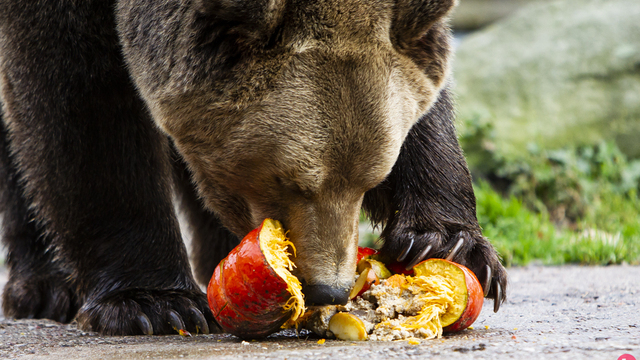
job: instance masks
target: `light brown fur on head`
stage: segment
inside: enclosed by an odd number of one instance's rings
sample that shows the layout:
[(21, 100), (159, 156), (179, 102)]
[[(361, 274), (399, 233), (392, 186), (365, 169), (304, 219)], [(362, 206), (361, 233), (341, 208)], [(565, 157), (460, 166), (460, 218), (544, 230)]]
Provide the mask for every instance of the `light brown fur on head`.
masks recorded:
[[(297, 274), (309, 284), (349, 287), (353, 279), (358, 231), (358, 218), (364, 193), (384, 180), (396, 161), (407, 132), (435, 101), (447, 77), (449, 53), (449, 32), (444, 19), (454, 4), (454, 0), (384, 0), (372, 1), (338, 0), (311, 1), (263, 0), (245, 1), (219, 0), (177, 1), (165, 0), (147, 5), (156, 7), (147, 13), (159, 21), (149, 21), (141, 7), (132, 12), (132, 1), (122, 1), (119, 7), (121, 36), (125, 54), (137, 85), (157, 124), (174, 139), (177, 147), (188, 163), (206, 205), (217, 214), (227, 228), (242, 237), (267, 217), (282, 221), (297, 249)], [(140, 24), (152, 23), (155, 28), (145, 30)]]

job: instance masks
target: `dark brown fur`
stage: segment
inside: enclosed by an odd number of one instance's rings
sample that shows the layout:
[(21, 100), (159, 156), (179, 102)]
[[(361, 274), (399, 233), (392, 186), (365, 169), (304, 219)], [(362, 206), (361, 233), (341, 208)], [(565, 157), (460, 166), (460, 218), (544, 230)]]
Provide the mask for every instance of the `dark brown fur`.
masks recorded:
[[(4, 293), (6, 315), (20, 317), (45, 317), (68, 321), (79, 307), (78, 319), (82, 327), (111, 334), (147, 333), (146, 318), (156, 334), (170, 332), (176, 313), (192, 330), (203, 321), (193, 311), (200, 311), (211, 322), (206, 302), (192, 278), (171, 202), (172, 179), (192, 229), (197, 279), (206, 284), (216, 263), (266, 216), (282, 220), (298, 250), (296, 275), (308, 286), (325, 286), (343, 291), (352, 286), (359, 210), (364, 207), (374, 223), (383, 226), (384, 251), (395, 258), (413, 241), (408, 260), (432, 244), (432, 256), (445, 257), (461, 236), (466, 241), (455, 259), (469, 266), (482, 280), (487, 264), (493, 269), (492, 283), (506, 286), (506, 272), (477, 224), (471, 179), (454, 132), (452, 104), (446, 89), (450, 49), (446, 15), (455, 3), (451, 0), (321, 0), (317, 1), (289, 0), (119, 0), (115, 19), (112, 1), (37, 1), (15, 0), (0, 2), (0, 70), (5, 130), (2, 158), (5, 183), (2, 191), (5, 221), (4, 239), (9, 249), (10, 282)], [(153, 122), (175, 142), (175, 152)], [(489, 297), (505, 297), (492, 288)]]
[(0, 1), (0, 72), (5, 126), (3, 167), (9, 176), (3, 187), (3, 210), (12, 225), (3, 229), (5, 242), (9, 249), (9, 284), (3, 293), (5, 315), (11, 317), (46, 317), (66, 321), (72, 320), (79, 306), (78, 320), (82, 328), (109, 334), (143, 333), (136, 320), (145, 313), (156, 334), (173, 332), (167, 321), (170, 309), (178, 311), (191, 330), (195, 330), (188, 308), (195, 307), (212, 319), (205, 298), (193, 279), (171, 201), (170, 165), (167, 138), (157, 130), (131, 82), (120, 54), (112, 3), (97, 0), (93, 1)]

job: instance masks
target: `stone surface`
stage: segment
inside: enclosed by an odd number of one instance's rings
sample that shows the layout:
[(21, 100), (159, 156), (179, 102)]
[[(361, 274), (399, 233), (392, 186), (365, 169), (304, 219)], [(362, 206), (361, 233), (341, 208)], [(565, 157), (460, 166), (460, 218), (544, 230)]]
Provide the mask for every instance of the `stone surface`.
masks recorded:
[[(0, 320), (0, 359), (175, 359), (179, 358), (208, 359), (388, 359), (598, 359), (606, 360), (617, 359), (625, 353), (640, 358), (640, 316), (638, 310), (640, 303), (640, 267), (626, 266), (590, 267), (574, 266), (552, 267), (529, 266), (524, 268), (509, 268), (509, 284), (508, 299), (497, 314), (492, 312), (492, 301), (487, 301), (473, 329), (412, 345), (406, 341), (388, 342), (357, 342), (330, 340), (319, 345), (318, 338), (305, 333), (298, 338), (293, 331), (284, 331), (260, 341), (243, 341), (231, 335), (204, 335), (191, 337), (171, 336), (103, 336), (78, 330), (75, 324), (65, 325), (46, 320)], [(0, 287), (4, 275), (0, 269)]]
[(640, 0), (571, 0), (531, 5), (513, 15), (463, 39), (457, 51), (454, 73), (459, 113), (459, 130), (464, 131), (464, 122), (470, 120), (493, 123), (495, 131), (495, 150), (508, 158), (526, 156), (527, 145), (534, 142), (545, 148), (556, 148), (568, 145), (589, 145), (605, 140), (614, 141), (629, 157), (640, 157), (640, 55)]

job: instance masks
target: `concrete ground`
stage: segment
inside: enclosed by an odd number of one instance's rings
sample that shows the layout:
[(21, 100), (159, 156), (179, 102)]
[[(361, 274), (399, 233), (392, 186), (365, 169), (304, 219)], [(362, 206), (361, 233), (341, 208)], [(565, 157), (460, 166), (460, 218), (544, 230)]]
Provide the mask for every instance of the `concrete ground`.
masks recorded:
[[(0, 320), (0, 359), (26, 359), (56, 358), (71, 359), (209, 359), (300, 359), (422, 359), (618, 359), (625, 353), (640, 359), (640, 267), (626, 266), (592, 267), (569, 266), (559, 267), (530, 266), (510, 269), (509, 299), (496, 315), (491, 311), (492, 303), (488, 301), (473, 329), (434, 340), (427, 340), (418, 345), (410, 345), (406, 342), (351, 342), (328, 340), (323, 344), (318, 344), (319, 338), (303, 333), (299, 337), (293, 332), (281, 332), (261, 341), (243, 341), (231, 335), (213, 335), (190, 337), (170, 336), (106, 337), (80, 331), (74, 324), (65, 325), (43, 320)], [(6, 272), (1, 272), (0, 282), (6, 281)]]

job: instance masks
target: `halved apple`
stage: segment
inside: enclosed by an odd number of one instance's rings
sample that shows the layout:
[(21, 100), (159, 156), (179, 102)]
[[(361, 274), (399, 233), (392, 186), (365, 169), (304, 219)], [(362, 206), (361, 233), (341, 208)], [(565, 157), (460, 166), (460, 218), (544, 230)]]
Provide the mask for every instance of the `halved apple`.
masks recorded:
[(366, 291), (370, 289), (371, 285), (375, 284), (379, 284), (379, 279), (373, 269), (367, 266), (360, 274), (355, 283), (355, 284), (350, 293), (349, 298), (352, 299), (363, 294)]
[(372, 268), (379, 279), (386, 279), (392, 275), (390, 271), (386, 268), (385, 264), (377, 260), (369, 258), (365, 258), (359, 262), (358, 261), (356, 272), (361, 273), (367, 268)]
[(365, 326), (363, 321), (355, 315), (343, 312), (339, 312), (334, 315), (329, 322), (328, 330), (332, 332), (337, 339), (356, 341), (366, 340), (368, 336)]

